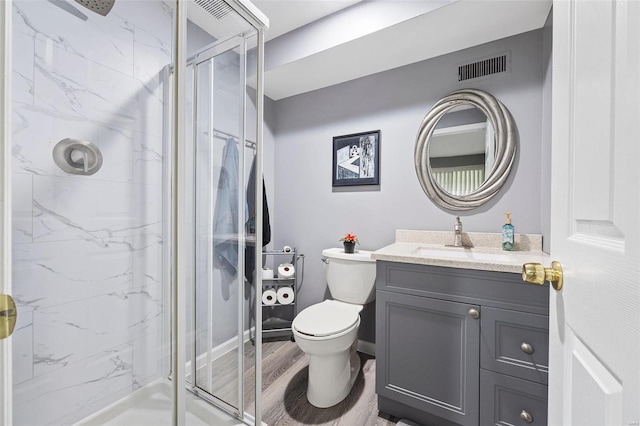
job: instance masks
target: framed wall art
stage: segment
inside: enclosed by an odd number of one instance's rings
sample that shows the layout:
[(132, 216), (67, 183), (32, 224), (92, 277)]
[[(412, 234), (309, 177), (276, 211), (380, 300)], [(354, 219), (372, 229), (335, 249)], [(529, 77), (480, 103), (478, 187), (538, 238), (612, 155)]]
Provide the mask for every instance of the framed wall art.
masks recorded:
[(380, 185), (380, 138), (381, 134), (380, 130), (333, 137), (333, 158), (332, 183), (334, 187), (345, 186), (368, 185)]

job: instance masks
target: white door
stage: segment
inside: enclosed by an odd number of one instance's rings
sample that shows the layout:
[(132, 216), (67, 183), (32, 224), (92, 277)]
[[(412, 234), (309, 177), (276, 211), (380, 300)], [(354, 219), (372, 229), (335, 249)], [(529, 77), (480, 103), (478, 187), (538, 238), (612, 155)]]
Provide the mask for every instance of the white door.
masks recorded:
[(551, 289), (550, 308), (550, 346), (549, 425), (640, 425), (640, 173), (640, 2), (633, 0), (609, 1), (572, 1), (553, 1), (553, 137), (552, 144), (551, 255), (563, 264), (565, 277), (564, 287), (559, 293)]

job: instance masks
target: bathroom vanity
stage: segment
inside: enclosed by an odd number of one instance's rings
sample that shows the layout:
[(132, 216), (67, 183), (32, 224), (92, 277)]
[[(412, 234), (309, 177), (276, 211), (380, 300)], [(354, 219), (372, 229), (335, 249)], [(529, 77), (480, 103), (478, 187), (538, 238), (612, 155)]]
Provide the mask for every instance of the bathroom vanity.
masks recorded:
[(522, 263), (533, 261), (548, 263), (547, 256), (539, 250), (538, 236), (519, 236), (516, 242), (518, 251), (508, 254), (492, 248), (497, 240), (490, 234), (464, 234), (463, 241), (467, 247), (453, 249), (445, 245), (452, 233), (438, 233), (398, 231), (397, 242), (374, 253), (377, 260), (376, 297), (376, 348), (377, 366), (376, 387), (379, 411), (430, 425), (517, 425), (524, 424), (547, 425), (548, 337), (548, 284), (537, 286), (523, 282), (520, 274)]

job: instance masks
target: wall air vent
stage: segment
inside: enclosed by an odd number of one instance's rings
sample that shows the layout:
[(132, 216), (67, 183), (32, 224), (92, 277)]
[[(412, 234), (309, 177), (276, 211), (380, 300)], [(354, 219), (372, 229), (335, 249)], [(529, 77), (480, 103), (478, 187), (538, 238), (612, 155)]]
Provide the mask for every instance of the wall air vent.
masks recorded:
[(216, 19), (221, 20), (227, 16), (232, 10), (231, 6), (230, 6), (223, 0), (196, 0), (195, 3), (204, 9), (210, 14), (216, 18)]
[(478, 60), (474, 62), (465, 64), (458, 66), (458, 81), (460, 82), (505, 72), (508, 70), (510, 61), (510, 52), (506, 52), (501, 54), (484, 59)]

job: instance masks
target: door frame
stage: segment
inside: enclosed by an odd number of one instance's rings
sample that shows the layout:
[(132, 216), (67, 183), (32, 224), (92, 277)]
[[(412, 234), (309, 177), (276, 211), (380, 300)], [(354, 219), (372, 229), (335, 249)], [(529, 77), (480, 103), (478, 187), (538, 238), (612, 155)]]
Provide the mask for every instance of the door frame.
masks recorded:
[[(11, 26), (12, 0), (3, 0), (0, 6), (0, 127), (0, 218), (1, 224), (0, 229), (0, 294), (11, 294), (11, 170), (10, 166), (11, 152), (11, 80), (12, 66), (11, 47), (12, 43)], [(0, 340), (0, 425), (12, 425), (12, 398), (11, 339)]]

